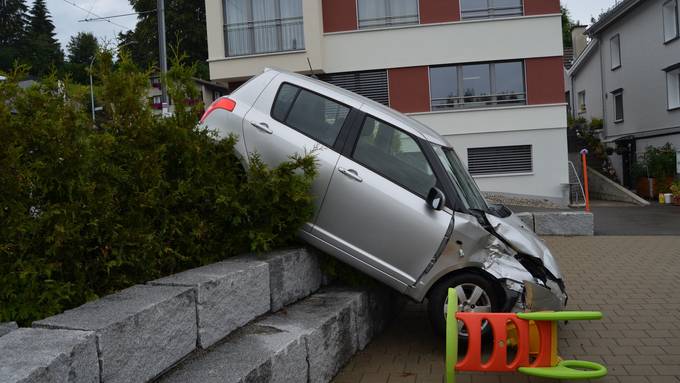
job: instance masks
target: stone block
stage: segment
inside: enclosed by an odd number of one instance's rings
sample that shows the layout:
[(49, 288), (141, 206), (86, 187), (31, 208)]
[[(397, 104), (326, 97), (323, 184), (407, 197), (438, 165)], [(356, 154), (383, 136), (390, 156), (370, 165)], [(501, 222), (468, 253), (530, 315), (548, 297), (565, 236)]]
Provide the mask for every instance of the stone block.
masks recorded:
[(0, 323), (0, 337), (9, 333), (19, 328), (16, 322), (2, 322), (4, 323)]
[(259, 261), (251, 258), (237, 258), (190, 270), (150, 282), (154, 285), (191, 286), (197, 290), (198, 345), (203, 348), (207, 348), (237, 329), (270, 310), (269, 265), (265, 262)]
[(33, 323), (33, 327), (60, 329), (87, 330), (96, 332), (101, 371), (101, 381), (105, 383), (114, 382), (147, 382), (180, 360), (196, 348), (197, 335), (196, 314), (196, 293), (194, 289), (180, 286), (159, 286), (137, 285), (63, 313)]
[(519, 213), (514, 213), (514, 215), (522, 221), (527, 227), (528, 228), (533, 231), (535, 230), (534, 221), (534, 217), (533, 213), (527, 212), (523, 212)]
[(282, 330), (255, 322), (233, 333), (223, 341), (206, 351), (198, 351), (160, 378), (158, 383), (182, 383), (187, 382), (216, 383), (235, 383), (258, 382), (278, 383), (293, 382), (307, 382), (308, 375), (307, 352), (303, 335), (299, 329)]
[(318, 257), (312, 249), (303, 248), (303, 249), (284, 250), (266, 254), (258, 258), (269, 263), (271, 299), (271, 310), (276, 311), (309, 295), (318, 290), (321, 284), (322, 278)]
[(592, 213), (584, 212), (534, 212), (534, 218), (535, 232), (539, 235), (550, 235), (571, 236), (594, 235), (594, 221)]
[(66, 330), (56, 330), (29, 328), (23, 328), (14, 331), (0, 338), (0, 382), (7, 383), (56, 382), (83, 383), (99, 383), (99, 367), (95, 335), (93, 332)]
[(339, 290), (325, 290), (258, 322), (260, 324), (286, 331), (302, 331), (308, 352), (309, 376), (308, 383), (329, 382), (350, 359), (358, 349), (357, 314), (363, 293), (355, 291)]

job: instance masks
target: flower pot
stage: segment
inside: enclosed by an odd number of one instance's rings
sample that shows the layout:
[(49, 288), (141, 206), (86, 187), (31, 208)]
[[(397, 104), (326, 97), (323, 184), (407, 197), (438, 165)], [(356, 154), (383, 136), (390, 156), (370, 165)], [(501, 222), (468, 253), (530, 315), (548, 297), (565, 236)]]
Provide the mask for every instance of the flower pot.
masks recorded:
[(664, 203), (667, 204), (671, 204), (672, 202), (672, 194), (670, 193), (664, 193)]
[(674, 195), (672, 199), (672, 201), (673, 205), (680, 206), (680, 195)]
[[(658, 194), (657, 184), (655, 178), (641, 177), (637, 179), (636, 188), (636, 193), (642, 197), (648, 199), (654, 199)], [(651, 182), (651, 188), (649, 187)]]

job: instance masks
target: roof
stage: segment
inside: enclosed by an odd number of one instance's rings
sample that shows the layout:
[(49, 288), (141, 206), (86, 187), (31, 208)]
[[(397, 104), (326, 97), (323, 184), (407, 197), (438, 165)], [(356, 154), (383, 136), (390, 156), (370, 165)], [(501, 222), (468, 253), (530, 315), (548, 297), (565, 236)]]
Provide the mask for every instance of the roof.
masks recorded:
[(599, 45), (599, 41), (596, 39), (592, 39), (587, 45), (585, 49), (581, 53), (573, 62), (571, 67), (567, 70), (567, 75), (570, 76), (576, 73), (593, 53), (596, 51), (596, 47)]
[(616, 4), (601, 15), (598, 20), (589, 27), (585, 32), (591, 37), (601, 32), (614, 22), (618, 20), (639, 4), (646, 0), (622, 0)]

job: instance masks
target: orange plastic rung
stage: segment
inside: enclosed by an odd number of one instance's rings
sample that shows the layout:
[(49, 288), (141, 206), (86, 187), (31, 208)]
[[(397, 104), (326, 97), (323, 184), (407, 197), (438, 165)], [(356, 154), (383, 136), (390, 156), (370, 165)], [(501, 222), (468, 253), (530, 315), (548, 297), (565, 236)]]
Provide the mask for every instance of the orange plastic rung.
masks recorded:
[[(481, 313), (459, 312), (455, 316), (464, 323), (468, 334), (467, 351), (466, 356), (456, 364), (456, 369), (460, 371), (501, 372), (514, 372), (517, 368), (529, 366), (529, 322), (519, 318), (513, 313)], [(485, 319), (492, 328), (494, 343), (494, 348), (487, 362), (482, 363), (482, 333), (482, 323)], [(515, 325), (518, 339), (518, 347), (516, 356), (509, 364), (507, 360), (508, 335), (507, 330), (508, 321)]]

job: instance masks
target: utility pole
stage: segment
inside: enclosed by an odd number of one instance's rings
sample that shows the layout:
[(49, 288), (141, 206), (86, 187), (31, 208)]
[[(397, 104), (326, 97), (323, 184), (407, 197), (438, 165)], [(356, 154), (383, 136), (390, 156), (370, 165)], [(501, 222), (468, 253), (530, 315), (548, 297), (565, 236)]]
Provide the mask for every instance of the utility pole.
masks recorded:
[(161, 92), (162, 114), (165, 116), (168, 112), (168, 99), (167, 86), (165, 81), (167, 70), (166, 41), (165, 31), (164, 4), (164, 0), (157, 0), (158, 35), (159, 37), (159, 51), (160, 59), (159, 59), (161, 74)]

